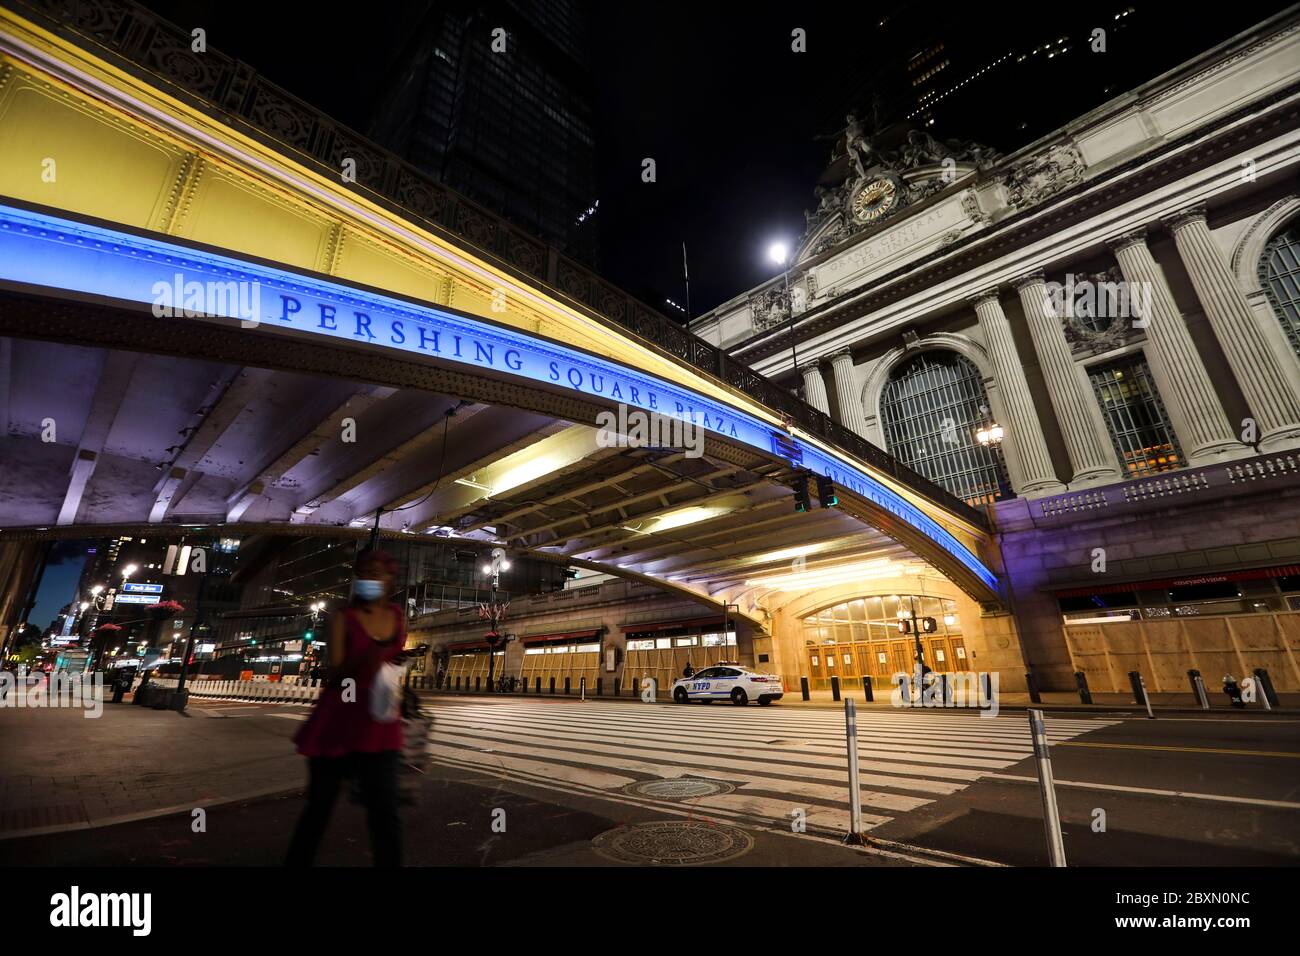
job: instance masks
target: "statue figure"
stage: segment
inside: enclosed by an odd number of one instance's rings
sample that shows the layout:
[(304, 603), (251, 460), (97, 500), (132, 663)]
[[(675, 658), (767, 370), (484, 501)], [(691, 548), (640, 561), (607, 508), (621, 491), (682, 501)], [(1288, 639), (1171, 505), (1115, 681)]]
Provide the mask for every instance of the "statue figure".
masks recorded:
[(903, 148), (903, 154), (906, 166), (910, 168), (918, 166), (941, 162), (947, 156), (951, 154), (928, 133), (921, 130), (913, 130), (908, 133), (907, 143)]
[(848, 156), (856, 171), (859, 178), (865, 178), (867, 169), (879, 162), (879, 153), (866, 136), (863, 126), (853, 111), (846, 116), (845, 146)]

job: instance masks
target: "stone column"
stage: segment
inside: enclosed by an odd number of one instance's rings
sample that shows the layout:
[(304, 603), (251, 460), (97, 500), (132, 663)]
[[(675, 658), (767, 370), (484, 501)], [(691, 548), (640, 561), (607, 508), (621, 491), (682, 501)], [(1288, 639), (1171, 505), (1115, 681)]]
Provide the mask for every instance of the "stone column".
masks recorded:
[(1013, 282), (1027, 318), (1035, 350), (1044, 374), (1053, 409), (1062, 432), (1074, 473), (1069, 483), (1071, 489), (1100, 485), (1120, 480), (1123, 476), (1104, 420), (1083, 367), (1074, 361), (1059, 318), (1055, 314), (1041, 271), (1036, 271)]
[(1240, 442), (1234, 433), (1203, 363), (1169, 289), (1150, 252), (1143, 229), (1122, 236), (1110, 243), (1126, 282), (1130, 307), (1145, 330), (1148, 344), (1145, 351), (1188, 465), (1199, 466), (1252, 454), (1253, 450)]
[(1025, 497), (1037, 497), (1066, 491), (1065, 485), (1057, 479), (1021, 363), (1014, 344), (1010, 326), (994, 288), (981, 293), (971, 299), (986, 340), (995, 376), (1002, 394), (1008, 419), (1005, 423), (1007, 434), (1023, 472), (1023, 486), (1014, 490)]
[(1284, 341), (1273, 342), (1260, 325), (1221, 252), (1210, 234), (1203, 206), (1182, 211), (1163, 221), (1172, 234), (1179, 254), (1189, 274), (1199, 300), (1248, 403), (1257, 425), (1260, 450), (1268, 452), (1300, 446), (1300, 366), (1293, 359), (1293, 354)]
[(861, 436), (866, 437), (867, 431), (865, 417), (861, 401), (860, 390), (850, 350), (844, 349), (832, 354), (831, 359), (842, 424)]
[(800, 367), (799, 371), (803, 375), (805, 399), (811, 406), (824, 413), (829, 414), (829, 403), (824, 381), (818, 363), (814, 361)]

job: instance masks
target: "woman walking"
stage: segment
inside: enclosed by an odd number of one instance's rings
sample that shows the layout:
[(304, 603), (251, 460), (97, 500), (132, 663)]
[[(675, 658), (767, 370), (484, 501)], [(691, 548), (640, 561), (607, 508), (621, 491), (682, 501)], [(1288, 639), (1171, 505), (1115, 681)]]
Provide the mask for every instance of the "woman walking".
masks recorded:
[(328, 645), (329, 667), (325, 686), (310, 715), (295, 738), (298, 751), (309, 759), (309, 780), (306, 805), (292, 837), (286, 863), (290, 866), (311, 866), (343, 782), (350, 777), (356, 778), (367, 814), (374, 864), (382, 868), (401, 865), (397, 774), (399, 757), (403, 744), (401, 718), (396, 708), (375, 715), (394, 688), (386, 686), (385, 667), (401, 658), (405, 641), (405, 616), (399, 606), (385, 600), (392, 589), (396, 571), (395, 561), (383, 551), (365, 550), (357, 558), (351, 604), (333, 615)]

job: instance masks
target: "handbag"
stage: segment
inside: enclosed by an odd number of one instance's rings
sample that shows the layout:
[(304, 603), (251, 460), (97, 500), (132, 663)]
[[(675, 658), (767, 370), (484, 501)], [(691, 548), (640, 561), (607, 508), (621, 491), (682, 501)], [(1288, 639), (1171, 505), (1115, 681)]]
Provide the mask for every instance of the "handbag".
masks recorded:
[(394, 723), (401, 717), (403, 666), (389, 662), (384, 662), (379, 665), (370, 689), (369, 708), (371, 720), (381, 723)]

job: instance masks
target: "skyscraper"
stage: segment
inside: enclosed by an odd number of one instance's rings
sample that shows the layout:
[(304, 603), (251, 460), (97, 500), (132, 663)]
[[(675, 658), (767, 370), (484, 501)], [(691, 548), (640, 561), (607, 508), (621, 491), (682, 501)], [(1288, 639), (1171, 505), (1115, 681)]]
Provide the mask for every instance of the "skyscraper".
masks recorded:
[(583, 0), (435, 0), (426, 4), (408, 43), (395, 60), (369, 134), (448, 186), (459, 191), (576, 258), (595, 264), (598, 248), (592, 77), (587, 64), (588, 14)]

